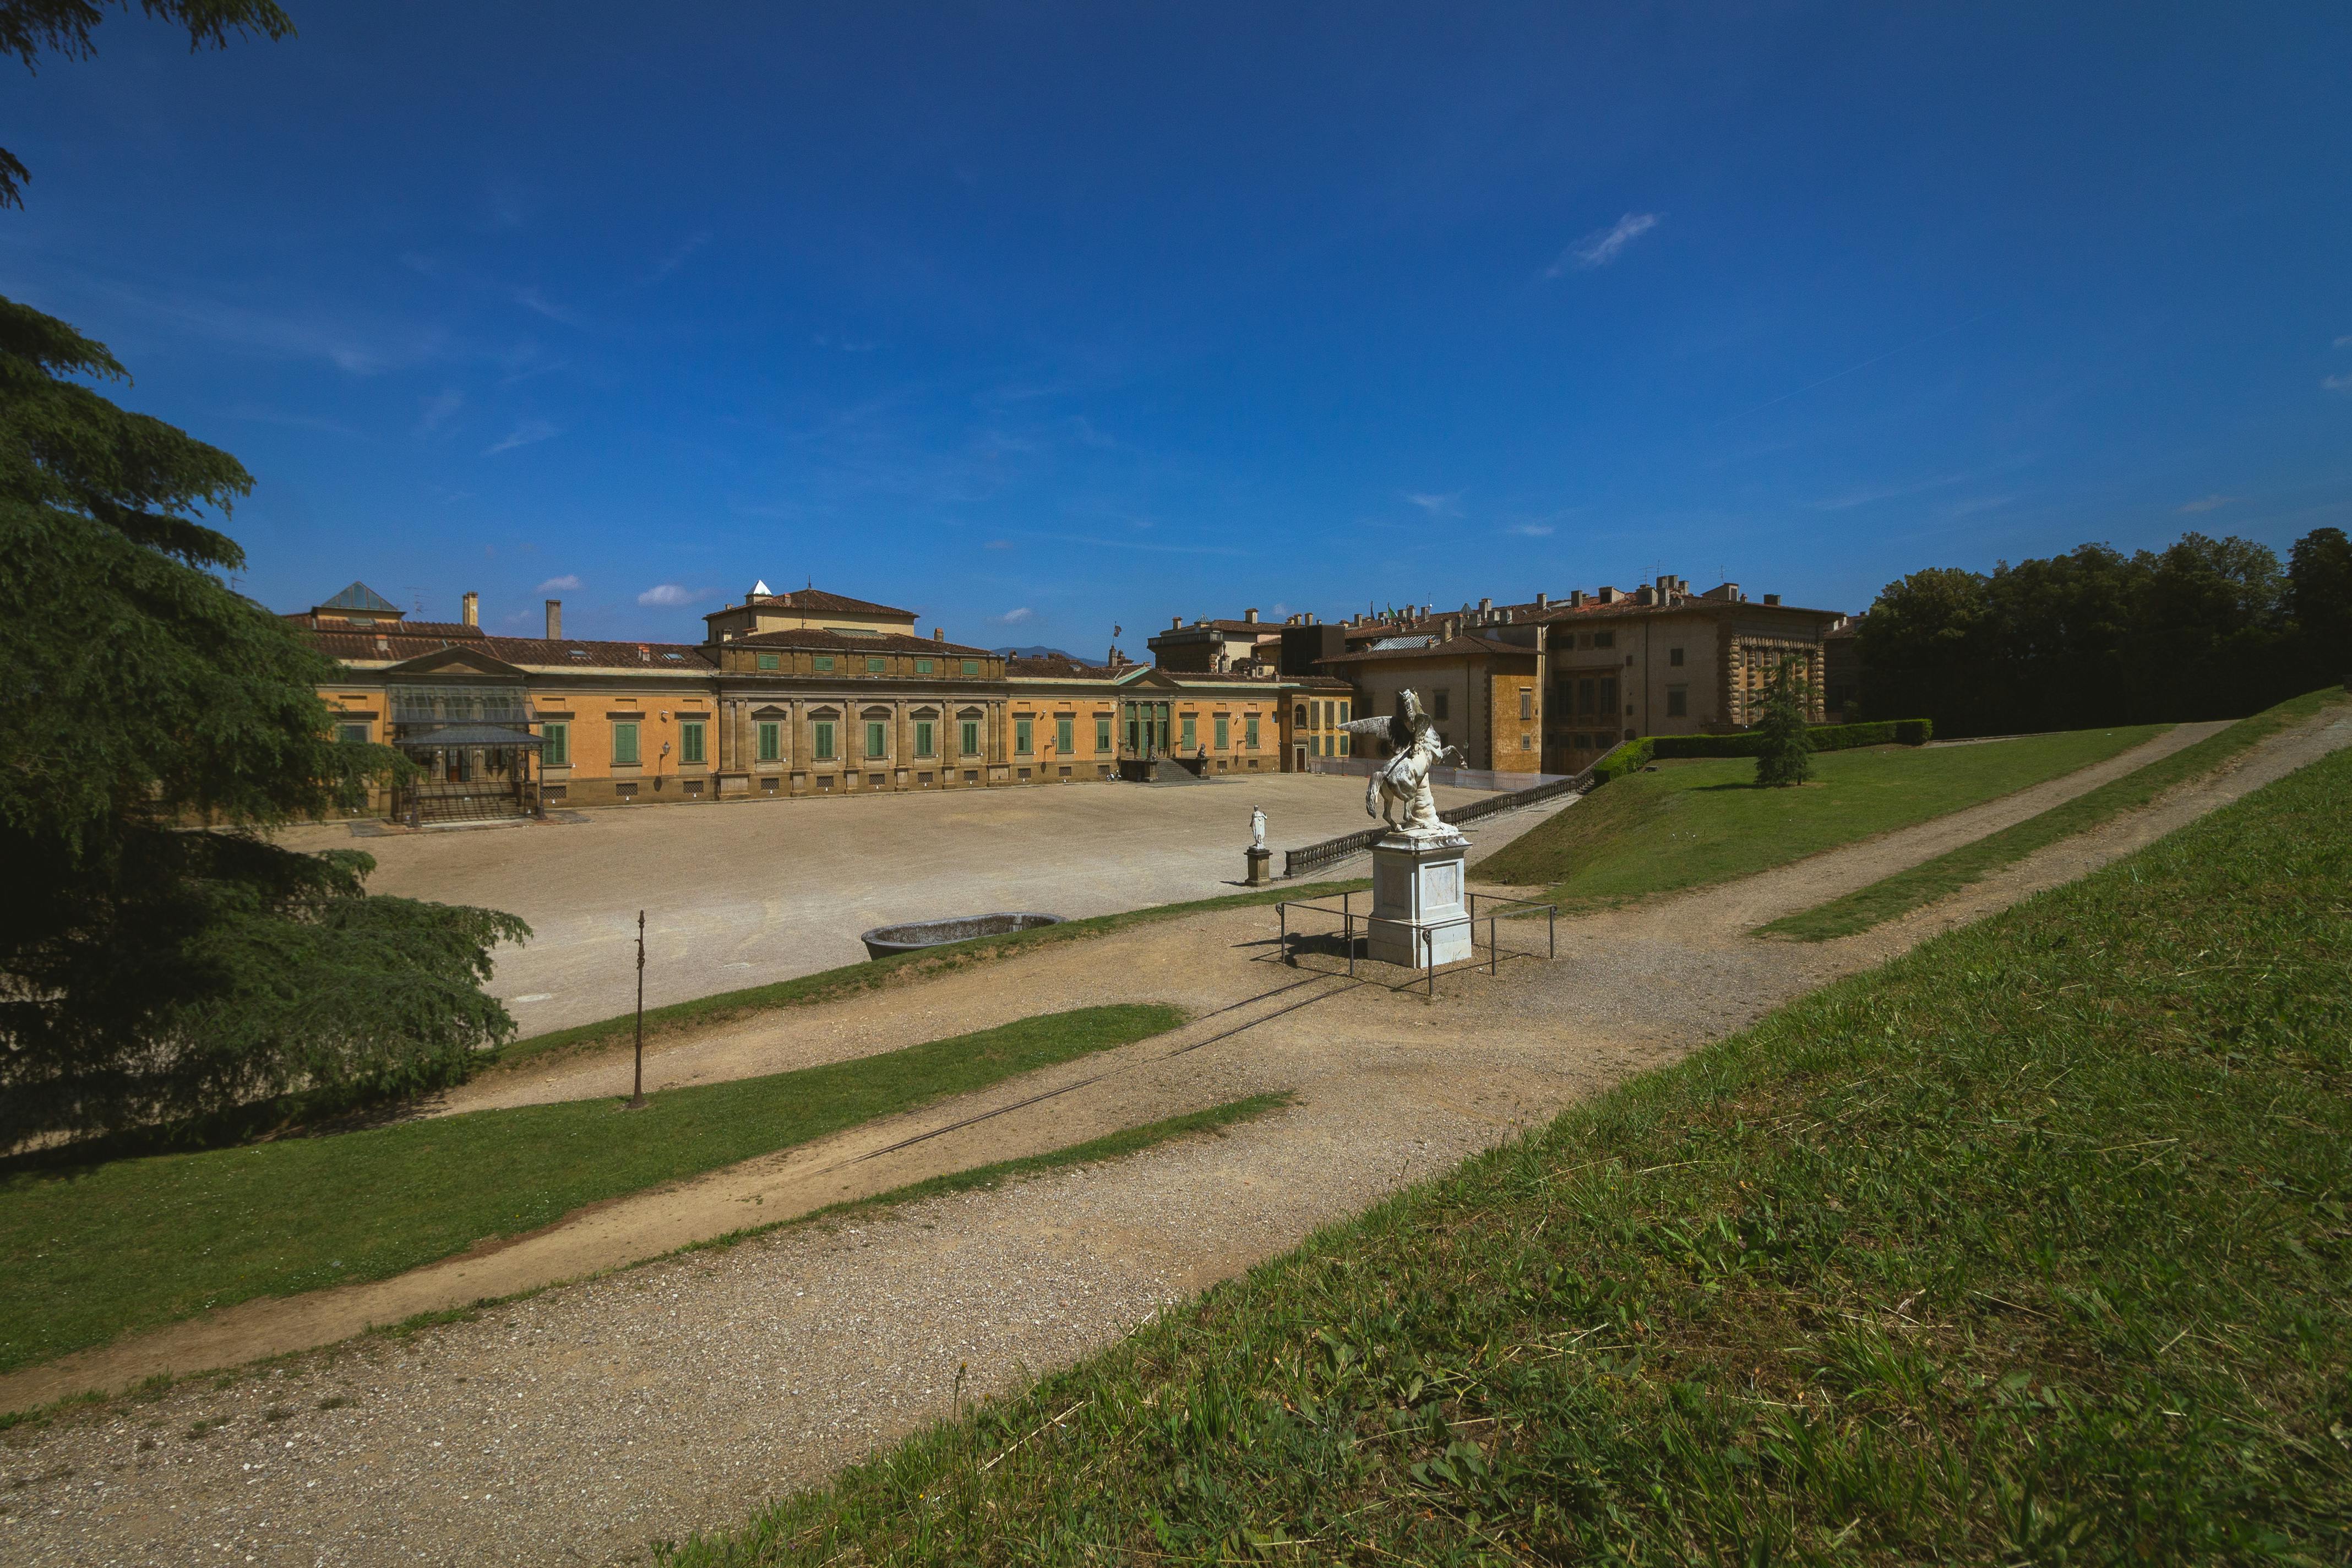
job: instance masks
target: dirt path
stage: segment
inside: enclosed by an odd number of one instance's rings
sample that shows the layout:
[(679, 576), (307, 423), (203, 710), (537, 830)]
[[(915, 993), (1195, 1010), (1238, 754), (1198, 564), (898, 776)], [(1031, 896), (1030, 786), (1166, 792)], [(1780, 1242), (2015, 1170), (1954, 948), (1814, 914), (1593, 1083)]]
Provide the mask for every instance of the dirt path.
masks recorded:
[[(1561, 961), (1443, 980), (1438, 1000), (1312, 976), (1266, 962), (1271, 911), (1244, 910), (1152, 926), (792, 1016), (657, 1058), (668, 1082), (776, 1069), (814, 1050), (851, 1054), (1087, 1002), (1153, 997), (1240, 1010), (1084, 1063), (608, 1207), (511, 1247), (373, 1286), (224, 1313), (85, 1357), (68, 1386), (129, 1380), (175, 1342), (199, 1364), (218, 1364), (403, 1315), (654, 1252), (697, 1236), (1272, 1088), (1296, 1090), (1297, 1103), (1276, 1116), (1115, 1163), (928, 1203), (876, 1220), (797, 1228), (553, 1290), (401, 1340), (364, 1339), (298, 1356), (219, 1388), (204, 1380), (0, 1438), (0, 1557), (12, 1563), (612, 1561), (697, 1528), (719, 1526), (950, 1409), (960, 1369), (966, 1395), (1011, 1386), (1116, 1338), (1158, 1309), (1645, 1067), (1672, 1059), (1832, 977), (1864, 966), (1960, 915), (1933, 909), (1863, 937), (1810, 947), (1751, 941), (1744, 931), (1950, 847), (1923, 827), (1722, 888), (1561, 924)], [(2237, 769), (2116, 825), (2100, 845), (2062, 845), (1964, 896), (1972, 913), (2080, 871), (2352, 740), (2352, 719), (2276, 737)], [(854, 1156), (1108, 1068), (1096, 1082), (877, 1160)], [(1979, 834), (2053, 804), (2032, 790), (1989, 806)], [(0, 1382), (0, 1405), (18, 1407), (44, 1368)], [(551, 1075), (550, 1083), (606, 1073), (594, 1092), (619, 1087), (617, 1062)], [(1225, 1030), (1311, 994), (1319, 999), (1234, 1034)]]

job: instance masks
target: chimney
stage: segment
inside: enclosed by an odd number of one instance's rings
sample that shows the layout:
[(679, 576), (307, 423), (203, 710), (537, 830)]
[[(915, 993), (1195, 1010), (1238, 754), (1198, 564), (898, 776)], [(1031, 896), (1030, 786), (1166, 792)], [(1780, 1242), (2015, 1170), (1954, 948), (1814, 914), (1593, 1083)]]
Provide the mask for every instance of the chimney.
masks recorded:
[(1259, 612), (1257, 608), (1253, 607), (1245, 609), (1244, 619), (1246, 624), (1256, 625), (1259, 619)]
[(1567, 602), (1571, 608), (1580, 607), (1585, 601), (1586, 596), (1584, 591), (1580, 589), (1571, 590)]
[(1181, 629), (1183, 624), (1181, 615), (1171, 617), (1171, 630)]
[(1540, 591), (1535, 596), (1535, 607), (1539, 610), (1547, 608), (1549, 603), (1548, 592)]
[(1763, 605), (1769, 606), (1779, 606), (1781, 603), (1781, 595), (1778, 594), (1768, 594), (1763, 596)]
[(1645, 584), (1635, 591), (1634, 597), (1636, 603), (1646, 605), (1660, 602), (1664, 596), (1664, 589), (1650, 584)]
[(558, 599), (547, 599), (545, 603), (545, 637), (547, 640), (553, 641), (562, 639), (562, 602)]
[(1481, 613), (1492, 612), (1493, 605), (1493, 600), (1491, 596), (1482, 596), (1478, 603), (1478, 607)]
[(466, 591), (461, 597), (461, 622), (468, 627), (478, 627), (478, 594), (475, 591)]
[(1596, 592), (1594, 598), (1602, 605), (1612, 605), (1617, 601), (1617, 591), (1612, 585), (1602, 585)]
[(933, 637), (934, 643), (944, 643), (944, 627), (935, 626)]

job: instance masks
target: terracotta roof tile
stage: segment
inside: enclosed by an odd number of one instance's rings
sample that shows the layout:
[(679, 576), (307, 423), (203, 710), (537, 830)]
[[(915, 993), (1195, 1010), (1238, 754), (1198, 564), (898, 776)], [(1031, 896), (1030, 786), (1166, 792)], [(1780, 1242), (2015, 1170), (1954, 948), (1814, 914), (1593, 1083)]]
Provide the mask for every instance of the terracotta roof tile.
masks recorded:
[(887, 651), (951, 655), (961, 658), (998, 658), (992, 650), (897, 633), (844, 635), (820, 628), (789, 628), (739, 637), (730, 640), (727, 646), (750, 646), (757, 647), (802, 647), (847, 651)]
[[(804, 612), (850, 613), (913, 619), (917, 613), (810, 587), (786, 593), (746, 597), (742, 604), (730, 607), (739, 610), (747, 606), (768, 605)], [(727, 609), (705, 616), (728, 614)]]

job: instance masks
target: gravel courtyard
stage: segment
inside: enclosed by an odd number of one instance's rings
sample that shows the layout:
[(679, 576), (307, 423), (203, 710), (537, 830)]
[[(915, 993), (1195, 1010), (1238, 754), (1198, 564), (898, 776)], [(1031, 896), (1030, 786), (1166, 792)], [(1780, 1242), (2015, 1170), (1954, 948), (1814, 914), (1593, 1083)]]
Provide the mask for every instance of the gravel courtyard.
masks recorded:
[[(1178, 786), (1113, 784), (595, 810), (581, 821), (354, 839), (343, 826), (295, 829), (281, 840), (297, 848), (360, 847), (378, 859), (371, 891), (499, 909), (524, 917), (536, 933), (529, 944), (501, 952), (490, 991), (508, 1002), (524, 1036), (620, 1015), (634, 1004), (635, 915), (646, 910), (648, 1006), (788, 978), (863, 960), (857, 932), (882, 924), (1008, 909), (1083, 917), (1226, 894), (1241, 886), (1251, 805), (1266, 808), (1271, 847), (1295, 847), (1367, 826), (1363, 780), (1295, 773)], [(1484, 826), (1516, 837), (1532, 819), (1514, 812)], [(1481, 797), (1476, 791), (1440, 789), (1441, 807)]]

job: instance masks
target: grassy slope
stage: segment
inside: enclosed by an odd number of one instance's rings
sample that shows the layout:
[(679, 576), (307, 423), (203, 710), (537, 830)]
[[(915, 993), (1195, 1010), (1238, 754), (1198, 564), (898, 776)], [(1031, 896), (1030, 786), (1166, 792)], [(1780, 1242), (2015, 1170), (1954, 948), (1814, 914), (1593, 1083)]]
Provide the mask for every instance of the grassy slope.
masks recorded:
[(678, 1557), (689, 1564), (1310, 1561), (1742, 1563), (2347, 1561), (2352, 1551), (2352, 754), (2338, 753), (2106, 869), (1801, 1001), (1675, 1067), (1652, 1073), (1209, 1294), (1082, 1365), (923, 1434)]
[(481, 1238), (530, 1232), (584, 1205), (709, 1170), (1176, 1026), (1185, 1015), (1166, 1005), (1121, 1005), (1056, 1014), (866, 1058), (772, 1076), (664, 1091), (647, 1110), (624, 1113), (604, 1100), (476, 1112), (331, 1136), (114, 1163), (60, 1174), (35, 1173), (0, 1182), (0, 1371), (239, 1300), (386, 1277), (462, 1250)]
[(2286, 701), (2042, 814), (1827, 903), (1759, 927), (1761, 932), (1818, 942), (1860, 931), (1956, 891), (2054, 842), (2091, 829), (2128, 810), (2145, 805), (2173, 786), (2212, 771), (2266, 738), (2347, 700), (2342, 689), (2331, 688)]
[(1559, 813), (1479, 864), (1477, 875), (1495, 881), (1550, 888), (1552, 897), (1575, 904), (1600, 904), (1737, 879), (1871, 836), (1928, 820), (2070, 773), (2143, 742), (2167, 725), (2068, 732), (1950, 748), (1884, 747), (1820, 754), (1813, 761), (1815, 783), (1795, 790), (1755, 789), (1753, 759), (1674, 760), (1615, 781), (1566, 812)]
[[(1139, 925), (1225, 909), (1266, 905), (1285, 900), (1309, 900), (1370, 886), (1362, 879), (1298, 885), (1146, 908), (953, 944), (938, 950), (848, 964), (785, 981), (718, 994), (646, 1010), (645, 1024), (648, 1040), (717, 1026), (777, 1008), (824, 1003), (891, 984), (926, 978), (1062, 942), (1091, 939)], [(629, 1042), (635, 1026), (633, 1014), (527, 1037), (499, 1050), (495, 1067), (532, 1064)]]

